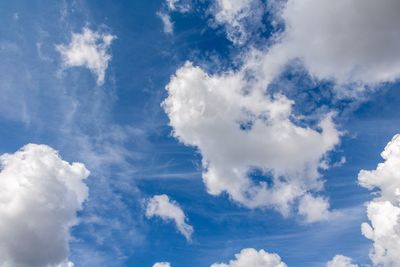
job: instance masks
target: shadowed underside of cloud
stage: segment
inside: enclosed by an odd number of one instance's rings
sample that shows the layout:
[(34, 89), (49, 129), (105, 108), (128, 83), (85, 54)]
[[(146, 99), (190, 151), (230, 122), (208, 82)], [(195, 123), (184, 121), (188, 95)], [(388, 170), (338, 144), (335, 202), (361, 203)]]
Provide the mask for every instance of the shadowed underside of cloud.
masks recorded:
[(76, 213), (81, 207), (88, 195), (88, 188), (82, 181), (90, 174), (82, 163), (69, 163), (62, 160), (56, 151), (45, 145), (28, 144), (13, 154), (4, 154), (0, 156), (1, 171), (0, 176), (0, 266), (5, 267), (38, 267), (73, 266), (73, 264), (67, 261), (68, 255), (69, 230), (73, 225), (77, 224)]

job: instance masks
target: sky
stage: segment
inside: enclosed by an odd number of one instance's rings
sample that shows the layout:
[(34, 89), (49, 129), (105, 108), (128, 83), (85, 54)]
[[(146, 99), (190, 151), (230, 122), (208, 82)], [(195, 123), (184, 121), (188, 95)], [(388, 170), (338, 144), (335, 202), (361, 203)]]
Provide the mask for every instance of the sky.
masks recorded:
[(159, 0), (150, 1), (62, 0), (56, 1), (4, 0), (0, 5), (0, 267), (289, 267), (327, 267), (400, 266), (400, 135), (400, 97), (399, 93), (400, 61), (400, 2), (396, 0)]

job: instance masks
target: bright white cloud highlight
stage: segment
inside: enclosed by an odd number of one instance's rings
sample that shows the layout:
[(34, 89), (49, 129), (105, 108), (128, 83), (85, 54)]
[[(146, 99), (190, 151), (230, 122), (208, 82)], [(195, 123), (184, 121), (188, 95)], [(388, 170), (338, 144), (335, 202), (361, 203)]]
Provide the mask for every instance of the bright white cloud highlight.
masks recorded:
[(104, 83), (105, 75), (109, 63), (111, 59), (111, 56), (108, 51), (111, 44), (115, 38), (112, 34), (96, 32), (84, 26), (82, 33), (73, 33), (71, 43), (67, 45), (59, 45), (56, 47), (62, 57), (64, 67), (87, 67), (91, 72), (97, 76), (97, 83), (100, 85)]
[(269, 253), (263, 250), (258, 251), (252, 248), (246, 248), (239, 253), (235, 255), (235, 259), (230, 261), (228, 264), (224, 263), (215, 263), (210, 266), (213, 267), (288, 267), (283, 261), (282, 263), (280, 256), (274, 253)]
[(146, 209), (146, 216), (149, 218), (157, 216), (166, 221), (170, 220), (174, 221), (175, 224), (178, 230), (186, 239), (190, 242), (193, 231), (193, 227), (187, 223), (187, 218), (180, 206), (174, 201), (170, 200), (168, 196), (164, 194), (165, 195), (155, 195), (148, 201)]
[(362, 232), (364, 236), (373, 241), (373, 248), (370, 253), (370, 258), (376, 266), (382, 266), (387, 267), (400, 265), (400, 172), (400, 135), (396, 135), (387, 145), (381, 155), (384, 160), (384, 163), (379, 163), (376, 169), (369, 171), (361, 170), (358, 177), (360, 185), (370, 190), (376, 190), (377, 196), (374, 200), (368, 203), (367, 208), (367, 213), (370, 223), (362, 223)]
[(168, 262), (159, 262), (157, 263), (156, 263), (152, 266), (155, 267), (171, 267), (170, 263)]
[(90, 174), (82, 163), (69, 163), (62, 160), (56, 151), (45, 145), (28, 144), (13, 154), (4, 154), (0, 156), (1, 169), (0, 174), (0, 267), (16, 267), (73, 266), (67, 259), (68, 253), (69, 229), (77, 223), (76, 213), (81, 207), (88, 194), (88, 189), (83, 180)]
[[(339, 142), (339, 133), (336, 129), (330, 114), (320, 120), (318, 131), (307, 127), (300, 127), (292, 121), (292, 101), (282, 95), (268, 96), (264, 89), (271, 75), (259, 70), (264, 67), (249, 61), (244, 70), (213, 75), (209, 75), (200, 68), (187, 63), (177, 71), (167, 86), (168, 98), (164, 101), (163, 106), (170, 119), (170, 124), (173, 128), (173, 135), (183, 143), (198, 148), (203, 157), (203, 179), (209, 193), (215, 196), (227, 191), (232, 199), (248, 207), (269, 207), (277, 209), (285, 216), (289, 214), (295, 201), (309, 192), (322, 189), (322, 183), (319, 176), (318, 167), (325, 154)], [(325, 215), (326, 211), (315, 209), (328, 207), (318, 198), (318, 204), (313, 205), (312, 214), (305, 214), (309, 211), (303, 208), (302, 213), (313, 221), (320, 215)], [(271, 179), (271, 184), (266, 181), (256, 182), (251, 178), (251, 172), (255, 169), (260, 170)], [(251, 80), (246, 76), (250, 71), (257, 77)], [(268, 71), (273, 71), (279, 67), (275, 66)]]
[(354, 264), (352, 264), (352, 259), (348, 257), (341, 255), (336, 255), (333, 259), (326, 264), (326, 267), (358, 267), (358, 265)]

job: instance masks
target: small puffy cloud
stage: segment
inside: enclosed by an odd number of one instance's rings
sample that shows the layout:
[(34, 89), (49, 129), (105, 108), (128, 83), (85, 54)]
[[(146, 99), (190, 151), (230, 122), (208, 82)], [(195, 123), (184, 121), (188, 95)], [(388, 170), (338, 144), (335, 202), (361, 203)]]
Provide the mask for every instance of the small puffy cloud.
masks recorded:
[(310, 194), (306, 194), (300, 199), (299, 208), (299, 214), (304, 216), (306, 222), (310, 223), (329, 219), (331, 216), (333, 214), (329, 212), (329, 205), (330, 207), (328, 200), (322, 197), (314, 197)]
[(358, 267), (358, 265), (354, 264), (352, 264), (352, 259), (348, 257), (341, 255), (336, 255), (333, 259), (326, 264), (326, 267)]
[(88, 189), (83, 180), (90, 174), (82, 163), (69, 163), (62, 160), (56, 151), (45, 145), (28, 144), (13, 154), (4, 154), (0, 156), (1, 169), (0, 174), (0, 266), (5, 267), (51, 267), (55, 266), (72, 267), (72, 263), (67, 261), (68, 253), (69, 229), (77, 223), (76, 213), (81, 207), (88, 195)]
[(342, 83), (353, 82), (371, 84), (396, 80), (400, 73), (400, 55), (397, 50), (400, 45), (400, 18), (398, 14), (400, 9), (400, 1), (396, 0), (377, 1), (373, 0), (334, 0), (288, 0), (282, 12), (282, 17), (285, 24), (285, 30), (283, 39), (285, 51), (291, 56), (301, 58), (312, 74), (322, 79), (335, 79)]
[(246, 42), (252, 32), (249, 28), (254, 27), (258, 27), (261, 25), (263, 12), (264, 8), (262, 1), (258, 0), (216, 0), (212, 7), (211, 12), (213, 15), (215, 23), (219, 25), (223, 25), (227, 34), (227, 38), (235, 44), (242, 44)]
[(213, 267), (288, 267), (283, 261), (282, 263), (280, 256), (274, 253), (269, 253), (263, 250), (262, 249), (258, 251), (252, 248), (246, 248), (239, 253), (235, 255), (235, 259), (230, 261), (228, 264), (224, 263), (215, 263), (210, 266)]
[(105, 75), (109, 63), (111, 59), (111, 56), (108, 51), (111, 44), (115, 38), (112, 34), (96, 32), (86, 27), (84, 27), (81, 33), (73, 33), (71, 42), (67, 45), (57, 45), (56, 47), (62, 57), (64, 67), (87, 67), (91, 72), (97, 76), (97, 83), (100, 85), (104, 83)]
[(173, 26), (174, 26), (170, 16), (168, 13), (161, 12), (157, 12), (157, 15), (161, 20), (163, 24), (163, 29), (164, 33), (168, 34), (172, 34), (173, 32)]
[[(268, 95), (264, 89), (271, 75), (261, 71), (263, 66), (249, 62), (243, 70), (218, 74), (210, 75), (200, 68), (187, 63), (176, 72), (167, 86), (168, 96), (163, 105), (173, 129), (173, 135), (183, 143), (195, 147), (201, 152), (203, 168), (203, 180), (210, 194), (215, 195), (227, 192), (233, 200), (251, 208), (260, 207), (274, 208), (284, 215), (288, 215), (296, 201), (310, 191), (318, 191), (323, 187), (318, 170), (321, 160), (339, 141), (340, 134), (337, 130), (330, 115), (322, 116), (317, 129), (302, 127), (293, 122), (292, 106), (294, 102), (282, 95)], [(314, 221), (319, 215), (324, 215), (326, 211), (319, 210), (317, 215), (317, 208), (328, 207), (319, 198), (310, 219)], [(250, 177), (254, 169), (262, 171), (266, 181), (255, 181)], [(254, 79), (248, 79), (249, 70), (254, 72)], [(269, 72), (275, 72), (276, 68), (267, 68)], [(307, 204), (311, 206), (309, 198)]]
[(187, 219), (183, 211), (179, 205), (175, 201), (171, 201), (168, 196), (164, 194), (165, 195), (155, 195), (148, 201), (146, 209), (146, 216), (149, 218), (157, 216), (166, 221), (170, 220), (174, 221), (175, 224), (178, 230), (186, 239), (190, 242), (193, 231), (193, 227), (187, 223)]
[(155, 267), (171, 267), (170, 263), (168, 262), (159, 262), (157, 263), (156, 263), (152, 266)]
[(364, 236), (373, 241), (373, 248), (370, 253), (370, 257), (374, 264), (378, 266), (400, 266), (400, 198), (400, 174), (399, 170), (400, 162), (400, 135), (396, 135), (387, 145), (381, 155), (385, 162), (379, 164), (375, 170), (368, 171), (364, 170), (360, 171), (358, 178), (360, 185), (370, 190), (376, 189), (377, 198), (367, 204), (367, 213), (370, 223), (363, 223), (361, 228)]

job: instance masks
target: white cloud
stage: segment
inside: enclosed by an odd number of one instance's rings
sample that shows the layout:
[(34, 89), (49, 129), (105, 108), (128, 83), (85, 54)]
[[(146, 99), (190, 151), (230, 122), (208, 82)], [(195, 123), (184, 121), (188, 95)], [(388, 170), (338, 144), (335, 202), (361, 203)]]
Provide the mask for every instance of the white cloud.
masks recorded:
[(334, 0), (289, 0), (282, 13), (286, 28), (284, 40), (287, 52), (302, 59), (310, 72), (320, 78), (333, 78), (340, 82), (358, 82), (372, 84), (387, 81), (392, 81), (398, 78), (400, 73), (400, 55), (397, 50), (400, 45), (400, 18), (398, 14), (400, 10), (400, 1), (396, 0), (377, 1), (373, 0)]
[(358, 267), (358, 265), (354, 264), (352, 264), (352, 259), (348, 257), (341, 255), (336, 255), (333, 259), (326, 264), (326, 267)]
[(314, 197), (310, 194), (306, 194), (300, 199), (299, 208), (299, 214), (303, 215), (305, 217), (305, 221), (309, 223), (330, 219), (332, 217), (332, 213), (329, 212), (329, 205), (330, 207), (328, 200), (322, 197)]
[(159, 262), (157, 263), (156, 263), (152, 266), (155, 267), (171, 267), (170, 263), (168, 262)]
[(62, 160), (56, 151), (45, 145), (28, 144), (13, 154), (4, 154), (0, 156), (1, 169), (0, 176), (0, 267), (16, 267), (73, 266), (67, 260), (68, 254), (69, 229), (77, 223), (76, 213), (81, 207), (88, 194), (88, 188), (82, 181), (90, 174), (82, 163), (69, 163)]
[(165, 195), (155, 195), (148, 201), (146, 209), (146, 216), (150, 218), (156, 216), (160, 217), (164, 220), (173, 220), (179, 232), (190, 242), (193, 231), (193, 227), (187, 223), (187, 219), (183, 211), (175, 201), (171, 201), (168, 196), (164, 194)]
[(183, 13), (188, 12), (191, 8), (191, 0), (166, 0), (167, 9), (170, 11)]
[[(163, 106), (170, 119), (170, 124), (173, 128), (173, 135), (184, 144), (197, 147), (202, 154), (204, 171), (203, 179), (209, 193), (215, 196), (227, 191), (232, 199), (248, 207), (273, 207), (286, 216), (290, 213), (293, 203), (308, 192), (321, 190), (322, 186), (318, 171), (319, 164), (324, 155), (339, 142), (339, 133), (336, 129), (331, 115), (324, 116), (319, 123), (319, 130), (299, 126), (293, 122), (292, 101), (282, 95), (268, 96), (264, 89), (268, 82), (271, 72), (278, 68), (273, 61), (269, 61), (272, 67), (267, 73), (259, 70), (265, 67), (251, 62), (243, 70), (212, 75), (207, 74), (200, 68), (187, 63), (177, 71), (167, 86), (168, 98), (164, 101)], [(252, 180), (249, 174), (255, 167), (272, 178), (272, 185), (265, 182), (258, 183)], [(254, 73), (256, 78), (250, 79), (246, 76), (250, 71)]]
[[(399, 0), (388, 0), (384, 2), (373, 0), (334, 0), (288, 0), (285, 5), (280, 1), (273, 1), (269, 6), (274, 14), (276, 20), (281, 20), (285, 25), (285, 30), (279, 36), (275, 36), (275, 45), (286, 57), (286, 61), (297, 58), (302, 60), (309, 71), (319, 79), (334, 79), (340, 83), (357, 83), (373, 85), (381, 82), (394, 81), (400, 76), (400, 57), (398, 50), (400, 43), (399, 13), (400, 5)], [(260, 25), (262, 21), (262, 15), (265, 10), (261, 1), (257, 0), (216, 0), (212, 13), (216, 23), (224, 26), (229, 39), (236, 44), (242, 44), (248, 39), (254, 25)]]
[(231, 260), (228, 264), (222, 263), (215, 263), (210, 266), (212, 267), (288, 267), (285, 263), (281, 261), (281, 259), (278, 254), (273, 253), (269, 253), (263, 250), (258, 251), (252, 248), (247, 248), (240, 251), (240, 253), (235, 255), (236, 260)]
[(259, 0), (216, 0), (211, 12), (213, 14), (215, 22), (216, 23), (225, 27), (227, 38), (235, 44), (242, 44), (246, 42), (250, 35), (251, 31), (249, 33), (249, 27), (256, 25), (259, 27), (262, 21), (262, 17), (264, 8), (263, 3)]
[(377, 197), (367, 205), (367, 214), (371, 224), (365, 223), (362, 224), (362, 232), (364, 236), (373, 241), (373, 248), (370, 253), (370, 258), (376, 266), (400, 266), (400, 260), (400, 174), (399, 170), (400, 162), (400, 135), (396, 135), (387, 145), (381, 155), (385, 162), (379, 164), (375, 170), (369, 171), (361, 170), (358, 177), (360, 185), (371, 190), (377, 189)]
[(104, 83), (105, 75), (111, 56), (108, 52), (110, 46), (115, 37), (111, 34), (96, 32), (84, 26), (82, 33), (73, 33), (71, 43), (67, 45), (57, 45), (57, 50), (61, 53), (64, 67), (86, 67), (97, 76), (97, 83), (100, 85)]
[(163, 29), (164, 33), (168, 34), (172, 34), (173, 32), (173, 23), (169, 14), (162, 12), (157, 12), (157, 15), (161, 20), (163, 24)]

